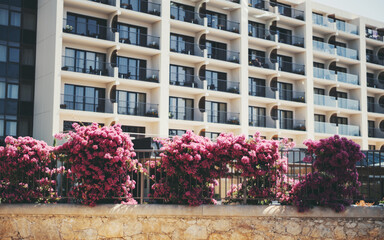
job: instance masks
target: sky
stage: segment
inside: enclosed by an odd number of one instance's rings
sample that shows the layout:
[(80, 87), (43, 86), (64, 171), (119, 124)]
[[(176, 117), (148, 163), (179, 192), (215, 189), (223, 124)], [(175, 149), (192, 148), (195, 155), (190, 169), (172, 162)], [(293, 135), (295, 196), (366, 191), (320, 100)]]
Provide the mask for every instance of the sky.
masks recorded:
[[(351, 12), (360, 15), (383, 22), (384, 22), (384, 0), (312, 0), (316, 2), (317, 2), (337, 8), (345, 10), (347, 12)], [(377, 26), (380, 27), (384, 27), (384, 26)]]

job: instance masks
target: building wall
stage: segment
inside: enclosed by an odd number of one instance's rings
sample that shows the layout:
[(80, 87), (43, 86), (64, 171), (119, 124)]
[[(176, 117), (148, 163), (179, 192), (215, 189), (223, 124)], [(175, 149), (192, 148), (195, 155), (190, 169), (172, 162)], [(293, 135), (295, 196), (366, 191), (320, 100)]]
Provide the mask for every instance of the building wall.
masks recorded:
[[(257, 130), (268, 139), (291, 138), (300, 147), (306, 138), (318, 139), (330, 136), (337, 133), (352, 139), (366, 149), (373, 146), (379, 150), (384, 143), (384, 132), (380, 130), (380, 125), (384, 119), (384, 113), (369, 112), (367, 108), (367, 96), (373, 96), (377, 105), (384, 94), (384, 86), (377, 88), (367, 87), (367, 72), (374, 73), (375, 81), (384, 77), (384, 66), (366, 62), (366, 48), (373, 49), (376, 57), (384, 46), (384, 42), (366, 38), (366, 27), (381, 28), (382, 23), (309, 1), (280, 1), (304, 12), (305, 21), (282, 15), (277, 7), (265, 11), (248, 4), (247, 0), (241, 0), (239, 4), (225, 0), (200, 1), (175, 0), (175, 2), (195, 7), (195, 11), (208, 10), (226, 14), (228, 20), (238, 22), (240, 27), (240, 33), (235, 33), (207, 26), (207, 20), (201, 25), (171, 19), (171, 1), (152, 1), (157, 4), (161, 3), (161, 16), (126, 9), (124, 3), (117, 0), (111, 4), (104, 4), (86, 0), (39, 1), (39, 9), (36, 82), (35, 114), (34, 137), (51, 142), (53, 134), (64, 130), (65, 121), (89, 122), (96, 121), (105, 125), (117, 123), (127, 126), (145, 127), (145, 136), (168, 137), (168, 129), (191, 130), (202, 135), (206, 132), (231, 132), (238, 134), (253, 135)], [(118, 33), (108, 30), (108, 40), (68, 33), (62, 30), (67, 24), (67, 13), (73, 13), (100, 18), (106, 20), (108, 28), (115, 28), (115, 22), (146, 27), (149, 35), (159, 37), (160, 50), (119, 42)], [(227, 50), (239, 52), (240, 64), (210, 58), (207, 50), (202, 50), (203, 56), (195, 56), (170, 51), (170, 33), (187, 35), (195, 38), (196, 45), (201, 38), (227, 44)], [(62, 107), (65, 84), (71, 84), (104, 88), (109, 106), (112, 110), (107, 113), (66, 109)], [(69, 71), (62, 69), (66, 48), (74, 48), (106, 54), (106, 61), (109, 68), (109, 76), (103, 76)], [(115, 90), (120, 90), (146, 93), (147, 103), (158, 104), (158, 117), (139, 116), (120, 114), (114, 97)], [(122, 78), (112, 63), (115, 56), (139, 58), (147, 61), (147, 68), (159, 70), (158, 83)], [(279, 68), (271, 69), (249, 66), (248, 49), (262, 50), (268, 58), (275, 53), (292, 57), (294, 63), (303, 64), (306, 74), (302, 75), (288, 72)], [(291, 100), (281, 100), (277, 90), (275, 98), (251, 96), (249, 92), (249, 77), (264, 79), (269, 92), (274, 81), (291, 83), (296, 94), (305, 94), (305, 103)], [(270, 119), (274, 109), (293, 111), (293, 121), (299, 128), (287, 129), (280, 128), (277, 120), (276, 127), (259, 127), (249, 126), (248, 106), (264, 107), (266, 111), (266, 118)], [(279, 42), (248, 36), (248, 21), (265, 24), (266, 28), (276, 26), (292, 31), (293, 35), (304, 37), (304, 48)], [(194, 100), (194, 114), (203, 115), (199, 121), (169, 119), (169, 96), (190, 98)], [(325, 95), (329, 95), (335, 89), (348, 94), (348, 102), (358, 101), (359, 110), (315, 104), (314, 87), (325, 89)], [(327, 70), (333, 65), (346, 68), (348, 73), (358, 77), (359, 84), (354, 84), (327, 80), (314, 76), (313, 62), (322, 62)], [(195, 77), (202, 81), (203, 89), (179, 86), (170, 84), (170, 64), (193, 67)], [(238, 83), (240, 94), (212, 90), (205, 79), (198, 76), (203, 69), (227, 73), (227, 81)], [(321, 37), (326, 42), (335, 40), (348, 48), (357, 50), (358, 60), (334, 54), (327, 54), (313, 48), (313, 36)], [(235, 118), (239, 124), (219, 124), (209, 122), (209, 113), (199, 110), (206, 101), (226, 102), (228, 115), (226, 121)], [(325, 17), (335, 17), (357, 27), (359, 34), (353, 34), (337, 29), (335, 23), (325, 27), (314, 23), (312, 12), (318, 13)], [(321, 114), (326, 116), (327, 127), (336, 130), (324, 132), (319, 131), (313, 114)], [(348, 133), (342, 132), (341, 128), (329, 123), (335, 116), (347, 118), (348, 122), (344, 128)], [(375, 121), (374, 137), (368, 132), (368, 120)]]
[(208, 206), (192, 207), (169, 205), (141, 205), (137, 206), (117, 205), (102, 205), (91, 208), (77, 205), (1, 205), (0, 210), (0, 238), (5, 239), (21, 238), (26, 239), (136, 239), (275, 239), (382, 239), (384, 232), (384, 212), (382, 207), (349, 207), (344, 213), (336, 213), (329, 209), (315, 208), (305, 213), (298, 213), (295, 208), (284, 206)]

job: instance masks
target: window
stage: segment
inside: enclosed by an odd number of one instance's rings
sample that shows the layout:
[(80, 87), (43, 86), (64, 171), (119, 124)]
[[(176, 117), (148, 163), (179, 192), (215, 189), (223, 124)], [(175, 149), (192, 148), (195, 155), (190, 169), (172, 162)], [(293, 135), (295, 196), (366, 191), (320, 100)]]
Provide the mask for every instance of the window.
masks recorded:
[(118, 91), (118, 113), (128, 115), (145, 116), (147, 109), (146, 98), (146, 94), (144, 93), (133, 92), (123, 91)]
[(120, 42), (130, 44), (142, 46), (147, 46), (147, 28), (131, 25), (119, 23), (117, 27), (118, 29), (119, 34)]
[(18, 99), (18, 85), (14, 84), (8, 84), (7, 94), (7, 98), (10, 99)]
[[(267, 31), (265, 28), (265, 24), (263, 24), (255, 22), (249, 21), (248, 26), (249, 36), (251, 36), (259, 38), (263, 38), (263, 39), (267, 37), (266, 35)], [(270, 38), (273, 35), (269, 35)]]
[(169, 134), (170, 138), (172, 136), (181, 136), (186, 133), (186, 130), (174, 129), (169, 129)]
[(20, 52), (19, 48), (17, 48), (9, 47), (9, 61), (15, 63), (19, 63)]
[(0, 82), (0, 99), (5, 99), (6, 93), (6, 83), (4, 82)]
[(325, 122), (325, 115), (315, 114), (314, 117), (315, 122)]
[(374, 112), (375, 106), (375, 98), (373, 97), (367, 96), (368, 112)]
[(194, 8), (195, 7), (182, 4), (179, 3), (171, 2), (171, 8), (170, 12), (171, 16), (170, 15), (171, 19), (174, 19), (187, 22), (195, 22), (195, 17)]
[(145, 127), (133, 126), (122, 125), (121, 127), (123, 132), (129, 133), (131, 138), (140, 139), (145, 137)]
[(67, 14), (67, 19), (66, 24), (72, 27), (71, 33), (97, 38), (106, 39), (106, 31), (107, 21), (103, 19), (101, 19), (70, 13)]
[(227, 46), (225, 43), (221, 43), (212, 41), (206, 41), (206, 48), (208, 52), (208, 58), (210, 58), (222, 60), (227, 61)]
[(337, 91), (337, 98), (342, 98), (347, 99), (348, 98), (348, 94), (345, 92), (341, 92)]
[(273, 35), (277, 34), (279, 42), (285, 43), (288, 44), (293, 44), (292, 41), (292, 31), (290, 30), (278, 27), (271, 26), (271, 32)]
[(22, 13), (18, 12), (11, 11), (10, 14), (10, 26), (20, 27), (21, 25), (21, 14)]
[(31, 13), (23, 12), (23, 28), (27, 30), (35, 31), (36, 29), (36, 15)]
[(7, 46), (3, 45), (0, 45), (0, 62), (7, 62)]
[(374, 145), (370, 145), (368, 146), (369, 148), (367, 149), (372, 150), (376, 150), (376, 146)]
[(170, 65), (170, 84), (174, 85), (191, 86), (194, 81), (194, 68), (187, 67), (175, 65)]
[(25, 65), (30, 66), (34, 66), (35, 62), (35, 58), (34, 49), (30, 48), (23, 48), (22, 51), (22, 64)]
[(117, 63), (119, 71), (119, 77), (121, 78), (139, 80), (146, 80), (147, 76), (147, 64), (146, 60), (132, 58), (122, 57), (118, 57), (117, 59)]
[(292, 111), (284, 110), (280, 110), (279, 108), (278, 113), (280, 125), (280, 128), (283, 129), (293, 129), (293, 113)]
[(331, 117), (331, 122), (336, 124), (337, 126), (340, 125), (348, 125), (348, 118), (342, 117), (333, 117), (332, 119)]
[(278, 82), (278, 86), (279, 96), (280, 99), (285, 100), (292, 101), (293, 97), (293, 84), (281, 82)]
[(5, 132), (7, 136), (17, 136), (17, 121), (15, 121), (7, 120), (6, 123), (6, 128)]
[(314, 62), (313, 65), (313, 67), (321, 69), (324, 69), (325, 67), (326, 66), (322, 63)]
[(206, 110), (208, 114), (208, 122), (217, 123), (227, 123), (227, 104), (225, 103), (218, 102), (206, 101)]
[(374, 137), (375, 127), (375, 121), (368, 120), (368, 137)]
[(192, 99), (183, 98), (175, 97), (170, 97), (169, 100), (169, 117), (170, 119), (189, 120), (194, 120), (194, 100)]
[(249, 106), (249, 126), (262, 127), (266, 127), (266, 108), (261, 107), (257, 107)]
[(314, 94), (321, 95), (325, 95), (325, 90), (323, 89), (318, 88), (314, 88)]
[(205, 132), (204, 136), (205, 134), (205, 138), (206, 137), (212, 140), (212, 141), (216, 141), (217, 137), (221, 134), (218, 132)]
[(264, 79), (261, 79), (249, 77), (249, 93), (251, 96), (255, 96), (264, 97), (266, 96), (266, 84)]
[(217, 13), (219, 12), (209, 11), (207, 9), (206, 14), (206, 15), (208, 22), (208, 27), (210, 27), (225, 30), (227, 29), (227, 17), (225, 14)]
[(320, 42), (324, 42), (324, 38), (319, 37), (315, 36), (313, 36), (313, 40), (316, 41)]
[(105, 112), (105, 89), (99, 88), (90, 87), (73, 85), (69, 84), (65, 84), (64, 89), (64, 97), (63, 95), (64, 100), (62, 108), (69, 109), (84, 111), (99, 112)]
[(8, 14), (8, 10), (6, 9), (0, 9), (0, 25), (2, 25), (7, 26), (8, 24), (8, 18), (9, 18)]
[(281, 55), (277, 55), (275, 59), (271, 59), (278, 63), (279, 69), (279, 70), (283, 71), (292, 72), (292, 57)]
[(174, 34), (172, 33), (170, 37), (170, 51), (181, 53), (190, 54), (194, 55), (194, 38), (189, 36)]
[(219, 72), (207, 70), (205, 72), (205, 77), (207, 81), (209, 91), (210, 90), (223, 91), (227, 91), (227, 74), (223, 72)]
[[(90, 52), (74, 49), (66, 48), (65, 52), (65, 56), (64, 65), (62, 69), (65, 70), (77, 72), (93, 74), (100, 75), (107, 75), (107, 69), (106, 71), (105, 61), (106, 55), (102, 53)], [(26, 59), (27, 63), (31, 59)]]
[[(73, 123), (77, 123), (81, 126), (88, 126), (92, 125), (92, 122), (82, 122), (68, 121), (64, 121), (63, 126), (63, 131), (72, 131), (75, 129), (72, 127)], [(102, 123), (98, 123), (99, 127), (103, 127), (105, 125)]]

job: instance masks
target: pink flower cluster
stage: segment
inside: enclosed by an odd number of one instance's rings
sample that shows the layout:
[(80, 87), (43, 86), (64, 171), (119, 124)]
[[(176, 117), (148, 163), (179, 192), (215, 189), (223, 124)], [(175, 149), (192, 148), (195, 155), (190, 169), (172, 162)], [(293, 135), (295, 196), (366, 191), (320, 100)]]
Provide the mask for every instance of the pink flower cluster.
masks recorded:
[(299, 183), (294, 186), (292, 192), (292, 199), (295, 205), (299, 206), (299, 211), (304, 211), (311, 207), (320, 205), (331, 207), (338, 212), (343, 211), (345, 207), (351, 204), (353, 198), (359, 195), (357, 188), (360, 184), (356, 167), (356, 163), (364, 158), (364, 154), (360, 151), (360, 146), (352, 141), (345, 138), (341, 138), (337, 135), (326, 139), (322, 139), (319, 141), (308, 140), (303, 143), (308, 147), (308, 155), (303, 161), (313, 163), (314, 171), (301, 178)]
[(9, 136), (5, 139), (6, 147), (0, 147), (0, 202), (12, 203), (35, 202), (33, 203), (42, 202), (44, 203), (58, 201), (55, 189), (55, 180), (52, 180), (52, 172), (58, 171), (51, 166), (51, 159), (55, 157), (51, 153), (52, 147), (49, 147), (45, 142), (36, 140), (30, 137), (20, 137), (16, 139)]
[(99, 128), (96, 122), (89, 126), (79, 126), (76, 122), (73, 126), (75, 130), (74, 132), (69, 132), (65, 137), (69, 140), (62, 145), (55, 148), (55, 151), (65, 157), (62, 160), (70, 165), (70, 170), (67, 175), (75, 184), (70, 194), (84, 204), (92, 206), (99, 202), (104, 202), (113, 199), (120, 201), (125, 204), (135, 204), (136, 202), (132, 197), (131, 191), (135, 186), (135, 181), (130, 179), (129, 172), (136, 171), (138, 167), (137, 160), (132, 158), (136, 155), (133, 151), (133, 144), (128, 134), (123, 133), (119, 125)]

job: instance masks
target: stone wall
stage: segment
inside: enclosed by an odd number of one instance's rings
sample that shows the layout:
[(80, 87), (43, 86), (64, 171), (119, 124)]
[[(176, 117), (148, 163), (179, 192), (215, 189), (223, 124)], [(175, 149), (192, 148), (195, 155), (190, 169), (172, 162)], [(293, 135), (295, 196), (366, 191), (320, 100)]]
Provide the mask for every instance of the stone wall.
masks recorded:
[(1, 204), (0, 209), (0, 239), (4, 240), (11, 239), (157, 239), (233, 239), (237, 240), (246, 239), (299, 239), (303, 240), (308, 239), (384, 239), (384, 207), (351, 207), (342, 213), (336, 213), (329, 209), (317, 208), (305, 213), (298, 213), (295, 208), (284, 206), (207, 206), (193, 207), (169, 205), (138, 205), (134, 206), (118, 205), (100, 205), (92, 208), (84, 206), (64, 204), (49, 205), (17, 204), (11, 205)]

